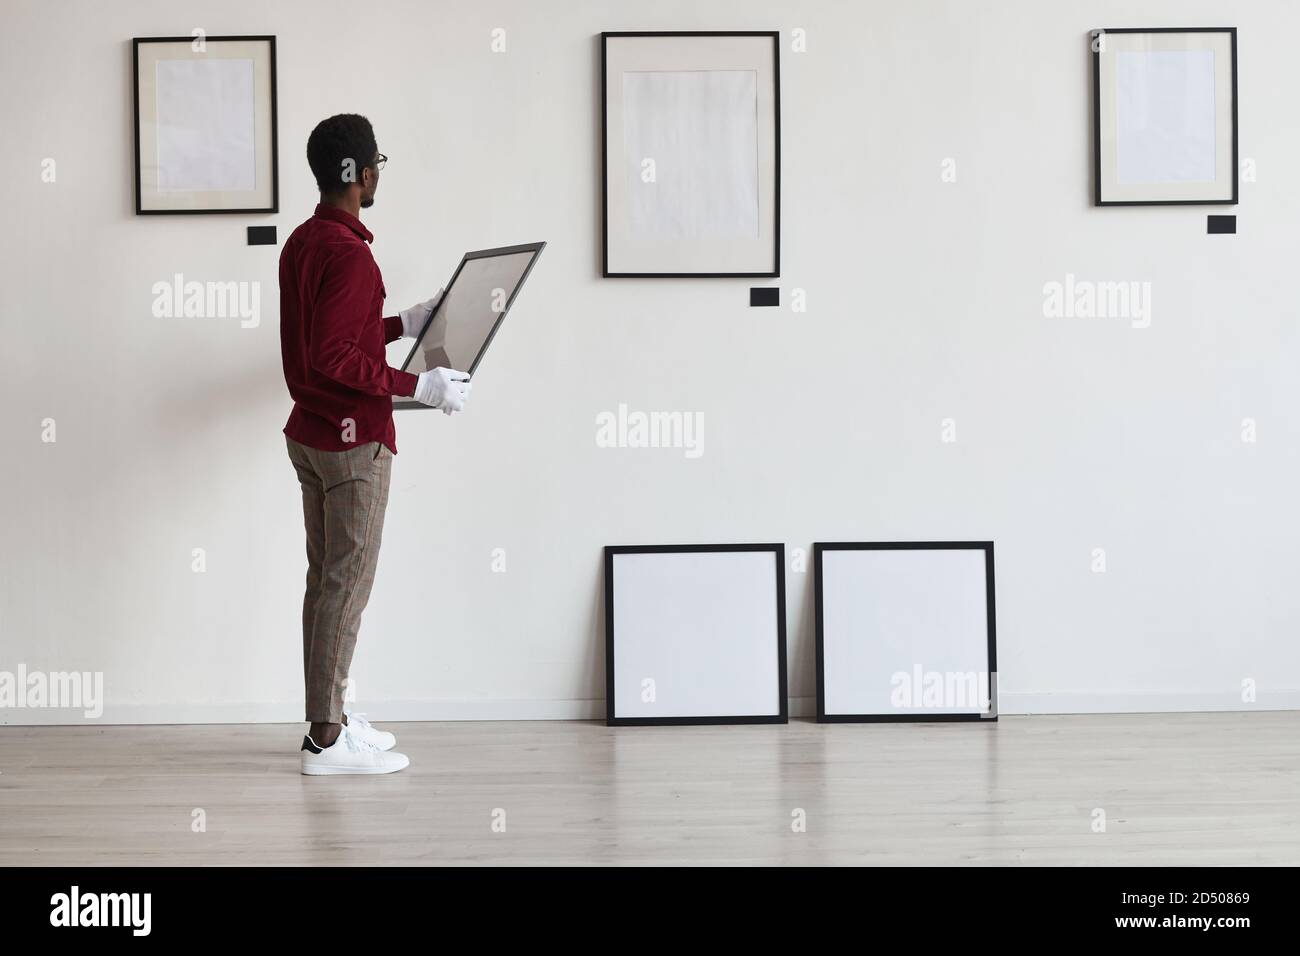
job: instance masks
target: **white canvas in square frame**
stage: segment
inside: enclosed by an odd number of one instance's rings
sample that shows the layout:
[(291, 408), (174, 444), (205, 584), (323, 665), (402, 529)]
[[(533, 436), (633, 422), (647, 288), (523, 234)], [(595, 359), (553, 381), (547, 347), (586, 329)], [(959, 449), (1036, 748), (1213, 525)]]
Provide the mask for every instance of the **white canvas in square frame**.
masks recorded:
[(779, 44), (776, 32), (602, 33), (604, 275), (608, 277), (779, 276)]
[(136, 155), (136, 214), (187, 213), (278, 212), (275, 37), (262, 37), (206, 37), (198, 50), (195, 38), (137, 38), (133, 43)]
[(883, 542), (879, 543), (817, 543), (814, 547), (816, 585), (817, 720), (826, 722), (996, 719), (997, 675), (992, 542)]
[(1232, 204), (1237, 202), (1236, 30), (1232, 28), (1105, 30), (1094, 34), (1094, 132), (1095, 202), (1099, 205), (1175, 204)]
[(605, 583), (607, 718), (608, 725), (783, 723), (787, 721), (783, 544), (606, 547), (605, 552)]

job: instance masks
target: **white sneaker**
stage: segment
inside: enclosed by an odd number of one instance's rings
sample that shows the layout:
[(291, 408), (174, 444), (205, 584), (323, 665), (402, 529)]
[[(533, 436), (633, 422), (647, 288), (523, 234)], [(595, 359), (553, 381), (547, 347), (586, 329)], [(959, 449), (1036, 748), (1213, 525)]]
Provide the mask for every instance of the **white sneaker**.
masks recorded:
[(359, 738), (378, 747), (382, 751), (390, 751), (396, 744), (396, 737), (391, 733), (377, 729), (366, 719), (364, 713), (353, 713), (345, 707), (343, 713), (348, 717), (346, 725)]
[(405, 755), (394, 752), (385, 752), (360, 738), (350, 730), (348, 725), (342, 725), (340, 734), (332, 746), (322, 748), (313, 741), (309, 735), (304, 737), (301, 756), (301, 773), (308, 775), (358, 774), (386, 774), (402, 770), (409, 765), (409, 759)]

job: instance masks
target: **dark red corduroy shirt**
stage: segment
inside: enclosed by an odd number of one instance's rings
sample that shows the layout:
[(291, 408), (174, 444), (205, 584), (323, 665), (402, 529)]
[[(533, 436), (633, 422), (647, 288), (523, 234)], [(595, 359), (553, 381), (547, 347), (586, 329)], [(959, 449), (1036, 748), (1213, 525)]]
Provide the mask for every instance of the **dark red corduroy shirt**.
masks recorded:
[(382, 306), (386, 295), (380, 271), (368, 245), (374, 237), (356, 217), (335, 207), (318, 204), (312, 217), (294, 230), (284, 246), (279, 265), (282, 359), (286, 383), (295, 404), (283, 432), (293, 440), (318, 450), (339, 451), (377, 440), (396, 453), (391, 396), (413, 396), (418, 377), (388, 366), (384, 346), (403, 335), (400, 316), (382, 317)]

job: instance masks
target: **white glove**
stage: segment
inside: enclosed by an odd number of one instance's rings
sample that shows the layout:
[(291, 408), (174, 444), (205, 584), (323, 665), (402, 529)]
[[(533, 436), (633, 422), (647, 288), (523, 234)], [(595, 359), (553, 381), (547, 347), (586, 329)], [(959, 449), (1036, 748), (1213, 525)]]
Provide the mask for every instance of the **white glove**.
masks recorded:
[(442, 409), (447, 416), (462, 409), (472, 386), (467, 373), (442, 367), (419, 373), (414, 396), (417, 401), (429, 406)]
[(439, 289), (438, 293), (433, 298), (412, 306), (398, 313), (402, 323), (404, 337), (413, 338), (419, 335), (431, 313), (437, 306), (443, 296), (443, 289)]

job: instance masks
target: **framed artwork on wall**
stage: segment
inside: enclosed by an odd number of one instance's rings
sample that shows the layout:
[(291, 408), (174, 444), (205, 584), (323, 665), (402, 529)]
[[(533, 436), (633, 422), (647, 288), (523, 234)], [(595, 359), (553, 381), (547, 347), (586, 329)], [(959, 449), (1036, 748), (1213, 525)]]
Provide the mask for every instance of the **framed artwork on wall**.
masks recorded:
[(779, 32), (606, 32), (602, 37), (603, 275), (607, 277), (775, 277), (780, 275), (780, 128)]
[(1235, 28), (1167, 28), (1163, 29), (1111, 29), (1095, 31), (1092, 37), (1094, 69), (1094, 155), (1095, 205), (1236, 204), (1238, 197), (1237, 77)]
[(606, 702), (608, 725), (783, 723), (788, 721), (785, 642), (784, 551), (783, 544), (741, 544), (737, 545), (680, 545), (610, 546), (605, 548)]
[(137, 215), (197, 213), (273, 213), (278, 211), (276, 44), (275, 36), (134, 38), (133, 43), (136, 211)]
[(817, 720), (821, 722), (997, 720), (996, 617), (992, 542), (854, 542), (814, 544), (816, 621)]

